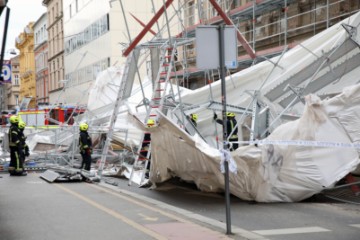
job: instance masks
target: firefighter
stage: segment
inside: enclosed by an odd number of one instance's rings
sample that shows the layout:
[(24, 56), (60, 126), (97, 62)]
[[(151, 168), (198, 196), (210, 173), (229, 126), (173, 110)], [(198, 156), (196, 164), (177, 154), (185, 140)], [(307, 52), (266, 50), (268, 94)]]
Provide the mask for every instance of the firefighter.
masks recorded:
[(26, 123), (22, 121), (19, 121), (18, 125), (19, 131), (19, 138), (22, 149), (22, 151), (20, 153), (20, 157), (23, 167), (25, 164), (25, 157), (26, 157), (30, 156), (29, 152), (29, 148), (26, 142), (27, 137), (25, 136), (24, 132), (25, 126), (26, 128)]
[[(236, 150), (238, 147), (239, 146), (238, 141), (238, 133), (237, 122), (235, 118), (235, 113), (229, 112), (226, 113), (227, 119), (226, 126), (227, 132), (227, 136), (225, 137), (230, 140), (228, 141), (231, 143), (230, 146), (229, 150), (232, 151)], [(214, 111), (214, 115), (213, 119), (218, 123), (222, 125), (223, 125), (223, 120), (217, 118), (217, 115)], [(228, 138), (228, 134), (233, 134)]]
[[(146, 165), (146, 170), (145, 177), (148, 178), (149, 178), (150, 165), (151, 153), (149, 153), (150, 147), (151, 138), (151, 134), (150, 132), (146, 132), (144, 136), (144, 139), (142, 144), (141, 155), (144, 157), (148, 158), (148, 161)], [(155, 126), (155, 121), (152, 119), (148, 119), (147, 122), (147, 128), (150, 128)]]
[(91, 165), (92, 144), (92, 140), (87, 131), (88, 129), (88, 124), (86, 123), (81, 123), (79, 127), (80, 128), (79, 141), (80, 155), (81, 153), (82, 159), (81, 168), (79, 169), (83, 169), (83, 168), (88, 171), (90, 171)]
[(21, 154), (23, 150), (22, 147), (20, 139), (20, 131), (18, 125), (19, 121), (19, 117), (15, 115), (10, 116), (10, 121), (11, 125), (9, 129), (8, 136), (9, 140), (10, 156), (9, 172), (11, 176), (23, 176), (27, 175), (23, 168), (23, 163), (21, 159)]
[[(189, 114), (191, 115), (186, 115), (187, 121), (191, 123), (195, 128), (197, 127), (197, 123), (198, 115), (193, 113)], [(194, 133), (194, 131), (192, 127), (190, 125), (189, 128), (187, 123), (186, 125), (185, 130), (188, 134), (193, 135)]]
[(191, 122), (194, 126), (194, 127), (198, 127), (197, 126), (198, 115), (194, 113), (193, 113), (188, 116), (188, 117)]

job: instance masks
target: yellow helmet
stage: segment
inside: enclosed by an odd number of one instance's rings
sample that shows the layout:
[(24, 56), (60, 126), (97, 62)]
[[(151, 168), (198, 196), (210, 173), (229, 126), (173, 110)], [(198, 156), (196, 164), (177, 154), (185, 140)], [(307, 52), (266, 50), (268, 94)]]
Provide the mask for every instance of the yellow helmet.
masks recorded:
[(151, 127), (155, 125), (155, 121), (152, 119), (148, 119), (147, 122), (147, 126)]
[(198, 115), (196, 114), (191, 114), (191, 117), (196, 123), (198, 119)]
[(17, 115), (12, 115), (10, 118), (10, 123), (18, 123), (19, 121), (19, 119)]
[(235, 117), (235, 113), (229, 112), (226, 113), (227, 117)]
[(26, 123), (24, 121), (20, 121), (18, 124), (19, 129), (24, 129), (26, 127)]
[(81, 123), (79, 127), (80, 129), (80, 131), (84, 131), (88, 130), (88, 124), (86, 123)]

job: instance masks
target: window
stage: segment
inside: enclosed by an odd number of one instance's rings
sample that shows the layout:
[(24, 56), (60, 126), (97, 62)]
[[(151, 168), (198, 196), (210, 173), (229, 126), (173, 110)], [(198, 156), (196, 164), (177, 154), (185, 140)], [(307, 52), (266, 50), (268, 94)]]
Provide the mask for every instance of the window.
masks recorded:
[(69, 13), (70, 19), (73, 15), (72, 14), (72, 5), (70, 5), (69, 8)]
[(15, 97), (15, 105), (18, 106), (19, 104), (19, 95), (14, 95)]
[(17, 74), (15, 74), (14, 77), (15, 78), (14, 83), (15, 85), (19, 85), (19, 75)]
[(98, 29), (99, 30), (97, 22), (96, 22), (91, 25), (92, 29), (92, 35), (93, 39), (94, 39), (98, 38), (99, 34), (99, 33)]
[(189, 2), (188, 1), (187, 12), (187, 18), (186, 25), (189, 26), (194, 25), (195, 21), (195, 6), (193, 1)]
[(74, 51), (84, 45), (98, 38), (102, 35), (109, 31), (109, 19), (108, 15), (105, 15), (90, 25), (85, 28), (82, 32), (80, 32), (74, 36), (69, 36), (70, 38), (65, 43), (65, 53), (68, 54)]
[(93, 74), (92, 79), (96, 79), (97, 76), (101, 69), (100, 68), (100, 63), (98, 62), (94, 64), (93, 65)]

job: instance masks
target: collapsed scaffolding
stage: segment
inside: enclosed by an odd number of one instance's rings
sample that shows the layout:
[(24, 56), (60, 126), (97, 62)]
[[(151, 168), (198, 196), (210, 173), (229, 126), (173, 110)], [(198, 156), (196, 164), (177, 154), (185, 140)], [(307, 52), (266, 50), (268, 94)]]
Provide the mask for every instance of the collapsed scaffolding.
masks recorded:
[[(44, 140), (55, 144), (51, 151), (45, 151), (45, 159), (53, 159), (55, 163), (66, 162), (69, 166), (74, 166), (75, 159), (79, 158), (77, 147), (78, 124), (82, 121), (87, 121), (91, 132), (99, 138), (99, 149), (95, 151), (94, 158), (99, 159), (97, 169), (100, 176), (104, 173), (103, 169), (112, 158), (120, 159), (120, 166), (124, 164), (124, 158), (131, 156), (127, 166), (129, 184), (133, 181), (133, 171), (130, 165), (137, 162), (147, 119), (152, 118), (158, 122), (166, 115), (177, 124), (188, 130), (191, 136), (198, 137), (205, 142), (211, 143), (204, 135), (187, 120), (186, 116), (191, 113), (200, 113), (200, 118), (207, 119), (212, 111), (221, 111), (221, 105), (213, 96), (213, 85), (208, 83), (208, 96), (200, 99), (197, 104), (186, 99), (187, 89), (183, 88), (185, 79), (189, 77), (186, 54), (178, 55), (194, 43), (195, 38), (176, 38), (171, 35), (167, 28), (170, 24), (169, 18), (165, 13), (166, 23), (160, 32), (168, 32), (168, 38), (155, 37), (154, 40), (146, 43), (130, 45), (123, 53), (130, 53), (125, 65), (112, 71), (105, 71), (110, 80), (115, 78), (111, 73), (122, 79), (118, 82), (108, 81), (107, 86), (112, 91), (104, 105), (97, 108), (89, 108), (83, 115), (76, 117), (75, 126), (61, 126), (53, 131), (49, 140)], [(342, 26), (349, 34), (347, 40), (320, 56), (303, 45), (299, 47), (315, 56), (310, 68), (295, 75), (285, 75), (270, 89), (266, 87), (272, 76), (284, 68), (280, 63), (287, 50), (286, 46), (277, 59), (267, 59), (272, 66), (267, 76), (257, 83), (260, 87), (255, 90), (247, 90), (236, 94), (241, 100), (239, 104), (227, 105), (227, 109), (238, 114), (238, 121), (244, 132), (242, 140), (246, 146), (253, 141), (262, 139), (269, 135), (278, 126), (290, 119), (298, 119), (303, 109), (302, 103), (304, 96), (322, 89), (341, 79), (345, 71), (350, 71), (356, 68), (359, 54), (354, 49), (354, 43), (357, 48), (359, 43), (354, 26), (343, 24)], [(122, 128), (115, 126), (119, 116), (130, 115), (125, 121), (138, 121), (138, 131), (132, 131), (129, 138), (129, 127)], [(150, 78), (143, 82), (139, 74), (139, 68), (150, 57), (151, 61)], [(218, 78), (219, 74), (214, 71), (203, 71), (206, 81), (212, 83)], [(123, 147), (122, 153), (108, 155), (110, 145), (115, 142)], [(126, 100), (135, 94), (139, 94), (135, 108), (128, 108)], [(174, 1), (167, 1), (155, 16), (159, 18), (161, 14)], [(138, 184), (143, 184), (146, 167), (142, 165)], [(335, 62), (342, 56), (351, 52), (351, 58), (341, 63)], [(140, 86), (133, 91), (133, 84), (138, 75)], [(318, 74), (327, 68), (331, 69), (326, 74), (322, 74), (320, 82)], [(229, 72), (229, 82), (236, 81)], [(29, 137), (34, 136), (39, 137), (39, 133), (34, 131)], [(176, 10), (174, 16), (179, 16), (180, 10)], [(124, 169), (120, 167), (121, 173), (115, 172), (120, 175), (124, 173)], [(218, 141), (212, 142), (213, 146), (218, 146)], [(222, 11), (218, 4), (216, 10)], [(347, 84), (355, 84), (357, 80)], [(152, 24), (157, 21), (154, 17)], [(276, 102), (280, 107), (274, 106)], [(208, 1), (215, 4), (215, 1)]]

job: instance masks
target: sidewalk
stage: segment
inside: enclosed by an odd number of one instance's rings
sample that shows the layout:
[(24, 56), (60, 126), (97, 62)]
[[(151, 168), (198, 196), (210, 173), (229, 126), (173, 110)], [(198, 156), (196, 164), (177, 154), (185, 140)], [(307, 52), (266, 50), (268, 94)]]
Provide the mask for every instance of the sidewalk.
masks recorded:
[[(119, 188), (105, 183), (95, 184), (89, 184), (84, 182), (72, 183), (49, 183), (39, 177), (40, 173), (30, 173), (26, 177), (11, 177), (7, 174), (1, 174), (0, 185), (0, 217), (1, 221), (0, 230), (1, 240), (29, 240), (34, 239), (38, 240), (45, 239), (59, 240), (68, 239), (112, 239), (165, 239), (178, 240), (182, 239), (191, 240), (205, 239), (209, 240), (228, 239), (248, 239), (237, 235), (225, 235), (225, 224), (201, 216)], [(247, 233), (243, 231), (242, 236)], [(255, 239), (253, 235), (250, 239)]]

